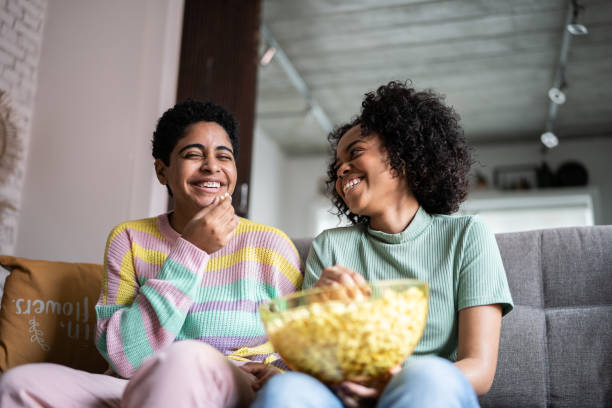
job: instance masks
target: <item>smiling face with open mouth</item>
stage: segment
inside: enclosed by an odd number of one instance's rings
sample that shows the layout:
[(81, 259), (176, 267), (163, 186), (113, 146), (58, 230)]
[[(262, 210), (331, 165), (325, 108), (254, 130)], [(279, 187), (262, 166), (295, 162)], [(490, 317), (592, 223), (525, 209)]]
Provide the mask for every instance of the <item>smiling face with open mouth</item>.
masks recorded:
[(227, 133), (220, 125), (214, 122), (198, 122), (189, 126), (184, 135), (177, 143), (170, 155), (169, 165), (165, 165), (161, 160), (157, 159), (155, 164), (158, 177), (162, 184), (168, 185), (173, 194), (175, 205), (175, 213), (188, 216), (211, 204), (216, 196), (220, 196), (226, 193), (232, 194), (236, 185), (237, 172), (235, 160), (231, 142)]
[(352, 213), (373, 218), (381, 215), (390, 208), (410, 194), (407, 185), (405, 177), (399, 175), (389, 166), (388, 157), (380, 136), (374, 132), (367, 135), (362, 135), (360, 126), (358, 125), (348, 130), (341, 138), (338, 144), (336, 152), (336, 165), (337, 171), (336, 190)]

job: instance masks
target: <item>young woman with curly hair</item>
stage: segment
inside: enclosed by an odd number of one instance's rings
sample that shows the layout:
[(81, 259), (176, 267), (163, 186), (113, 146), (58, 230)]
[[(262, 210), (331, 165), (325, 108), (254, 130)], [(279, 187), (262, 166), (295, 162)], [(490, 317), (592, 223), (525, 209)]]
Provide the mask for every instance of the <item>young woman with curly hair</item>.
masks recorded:
[(417, 91), (402, 82), (392, 82), (365, 95), (361, 113), (356, 119), (332, 132), (329, 137), (334, 155), (328, 169), (328, 185), (338, 213), (347, 217), (353, 225), (324, 231), (313, 242), (307, 262), (304, 286), (352, 285), (384, 279), (413, 278), (427, 282), (430, 289), (429, 315), (423, 336), (414, 353), (403, 365), (390, 372), (390, 380), (380, 388), (370, 388), (367, 384), (347, 383), (331, 388), (304, 374), (291, 372), (273, 377), (258, 397), (254, 407), (313, 406), (337, 407), (364, 404), (386, 407), (478, 407), (477, 395), (487, 393), (492, 383), (496, 367), (502, 316), (514, 307), (494, 234), (478, 219), (472, 216), (450, 216), (466, 197), (471, 159), (464, 135), (454, 110), (444, 104), (441, 97), (430, 91)]

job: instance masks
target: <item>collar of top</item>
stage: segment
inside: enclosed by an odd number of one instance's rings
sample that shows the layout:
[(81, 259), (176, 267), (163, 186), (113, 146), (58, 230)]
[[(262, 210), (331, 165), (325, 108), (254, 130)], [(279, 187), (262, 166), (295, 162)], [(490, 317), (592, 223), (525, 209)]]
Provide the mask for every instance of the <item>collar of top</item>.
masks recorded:
[(172, 227), (169, 221), (169, 216), (173, 211), (163, 214), (157, 217), (157, 221), (159, 230), (166, 240), (173, 242), (177, 240), (181, 235), (176, 231)]
[(390, 244), (396, 244), (406, 242), (414, 239), (424, 231), (428, 227), (432, 220), (432, 218), (420, 205), (414, 217), (408, 226), (402, 232), (394, 234), (387, 233), (372, 229), (368, 224), (367, 231), (368, 235), (382, 242)]

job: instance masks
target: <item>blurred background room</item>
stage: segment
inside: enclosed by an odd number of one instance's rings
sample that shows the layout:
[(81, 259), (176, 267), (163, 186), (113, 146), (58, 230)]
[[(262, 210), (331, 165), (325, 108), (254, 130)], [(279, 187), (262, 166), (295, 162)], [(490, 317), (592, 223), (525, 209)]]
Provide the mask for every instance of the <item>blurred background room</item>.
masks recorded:
[(358, 114), (363, 94), (391, 80), (411, 80), (416, 89), (430, 88), (444, 95), (459, 115), (473, 153), (472, 189), (460, 212), (481, 215), (496, 233), (563, 226), (612, 224), (612, 2), (606, 0), (254, 0), (245, 1), (122, 0), (0, 0), (0, 253), (50, 260), (101, 262), (107, 233), (120, 221), (156, 215), (168, 209), (168, 196), (155, 177), (149, 143), (157, 118), (178, 99), (187, 97), (210, 98), (233, 109), (242, 125), (239, 181), (233, 202), (242, 215), (280, 228), (293, 238), (312, 237), (325, 228), (341, 225), (325, 195), (325, 175), (329, 158), (327, 132)]

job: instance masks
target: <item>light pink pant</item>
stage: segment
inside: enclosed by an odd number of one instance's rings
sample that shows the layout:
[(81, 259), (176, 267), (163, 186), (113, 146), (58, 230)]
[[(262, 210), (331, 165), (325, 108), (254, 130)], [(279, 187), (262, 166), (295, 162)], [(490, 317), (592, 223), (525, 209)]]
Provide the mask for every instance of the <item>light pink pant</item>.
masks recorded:
[(93, 374), (59, 365), (43, 363), (18, 366), (0, 376), (0, 407), (61, 408), (78, 407), (83, 408), (106, 407), (165, 407), (248, 407), (255, 395), (251, 388), (252, 377), (240, 369), (210, 345), (196, 341), (179, 341), (161, 350), (145, 361), (129, 381), (101, 374)]

